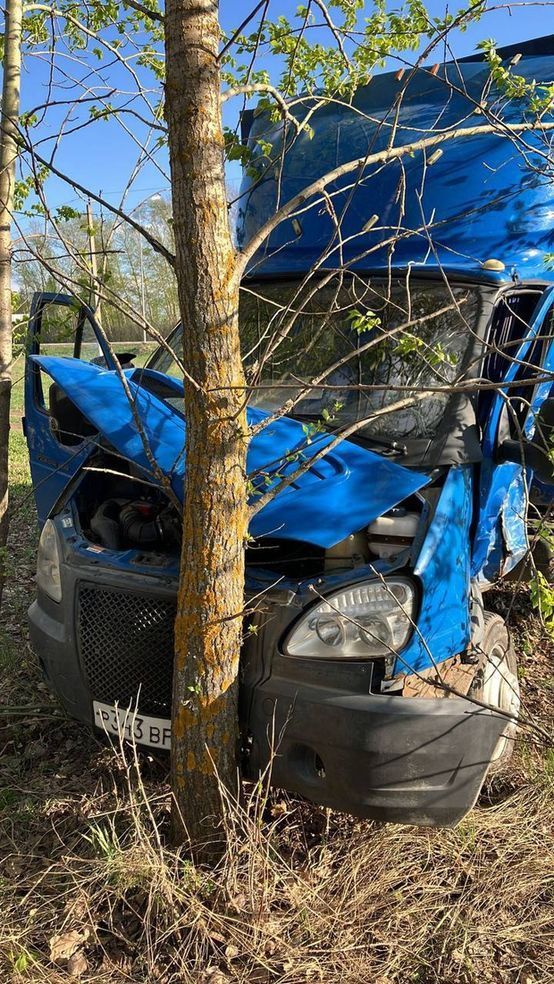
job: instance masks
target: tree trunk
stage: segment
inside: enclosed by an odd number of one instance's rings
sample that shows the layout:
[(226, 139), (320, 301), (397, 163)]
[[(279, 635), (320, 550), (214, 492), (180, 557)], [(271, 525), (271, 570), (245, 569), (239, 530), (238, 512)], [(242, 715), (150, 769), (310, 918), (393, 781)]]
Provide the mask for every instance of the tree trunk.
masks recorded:
[(179, 306), (184, 329), (184, 364), (195, 384), (185, 383), (185, 408), (187, 425), (184, 521), (177, 620), (172, 722), (172, 782), (175, 799), (174, 832), (178, 841), (188, 836), (194, 846), (211, 843), (208, 853), (224, 838), (215, 828), (222, 811), (218, 781), (232, 791), (236, 789), (238, 729), (237, 704), (244, 584), (244, 543), (247, 527), (245, 472), (247, 433), (238, 324), (238, 277), (227, 212), (220, 100), (220, 80), (217, 59), (220, 34), (217, 3), (206, 0), (168, 0), (166, 7), (166, 115), (168, 124)]
[(8, 531), (8, 447), (10, 424), (11, 370), (12, 364), (12, 302), (11, 279), (11, 223), (13, 206), (17, 147), (16, 140), (20, 98), (22, 0), (7, 0), (5, 10), (5, 28), (0, 140), (0, 604), (5, 578), (5, 553)]

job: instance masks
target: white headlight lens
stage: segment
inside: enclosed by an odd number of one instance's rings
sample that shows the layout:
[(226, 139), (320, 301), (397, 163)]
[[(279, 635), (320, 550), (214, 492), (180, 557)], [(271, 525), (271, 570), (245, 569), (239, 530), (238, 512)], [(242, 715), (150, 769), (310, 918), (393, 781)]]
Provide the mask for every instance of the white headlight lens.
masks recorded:
[(54, 524), (51, 520), (47, 520), (42, 531), (39, 542), (37, 560), (37, 586), (55, 601), (60, 602), (62, 595), (58, 540)]
[(286, 653), (293, 656), (328, 658), (364, 658), (393, 655), (404, 647), (411, 633), (415, 604), (414, 588), (408, 580), (387, 579), (383, 582), (379, 581), (366, 582), (353, 586), (329, 596), (325, 601), (311, 609), (299, 622), (284, 645)]

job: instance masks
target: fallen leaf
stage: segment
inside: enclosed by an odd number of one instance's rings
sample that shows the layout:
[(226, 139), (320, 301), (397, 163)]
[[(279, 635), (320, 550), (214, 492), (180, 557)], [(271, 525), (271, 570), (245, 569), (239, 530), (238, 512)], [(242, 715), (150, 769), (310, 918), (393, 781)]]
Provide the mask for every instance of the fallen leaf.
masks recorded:
[(67, 970), (70, 975), (77, 978), (81, 977), (88, 969), (88, 963), (83, 950), (79, 949), (70, 957), (67, 966)]
[(53, 962), (68, 961), (73, 955), (87, 939), (89, 935), (88, 929), (83, 931), (71, 930), (65, 933), (53, 936), (50, 940), (50, 958)]

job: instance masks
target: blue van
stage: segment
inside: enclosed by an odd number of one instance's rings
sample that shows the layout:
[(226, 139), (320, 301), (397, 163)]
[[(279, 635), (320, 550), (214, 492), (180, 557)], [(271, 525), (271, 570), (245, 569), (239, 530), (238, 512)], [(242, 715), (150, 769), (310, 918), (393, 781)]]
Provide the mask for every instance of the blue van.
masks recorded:
[[(503, 619), (486, 611), (486, 590), (528, 561), (530, 491), (539, 483), (543, 503), (550, 502), (554, 476), (549, 446), (554, 420), (554, 279), (543, 259), (554, 247), (554, 188), (537, 135), (526, 135), (525, 144), (493, 134), (451, 141), (432, 163), (422, 153), (329, 186), (334, 210), (312, 201), (278, 227), (251, 261), (242, 287), (241, 318), (246, 362), (256, 383), (247, 413), (255, 434), (249, 447), (248, 468), (252, 501), (304, 464), (305, 468), (253, 517), (247, 551), (247, 598), (239, 707), (242, 775), (253, 780), (269, 770), (272, 783), (353, 815), (411, 824), (453, 825), (473, 806), (487, 773), (503, 766), (511, 751), (520, 704), (516, 657)], [(179, 567), (185, 436), (182, 377), (168, 347), (162, 346), (142, 369), (133, 366), (133, 354), (107, 344), (91, 310), (68, 295), (37, 294), (30, 316), (24, 423), (41, 534), (37, 565), (37, 596), (29, 610), (32, 642), (47, 680), (68, 712), (99, 732), (123, 733), (147, 748), (169, 749), (174, 620)], [(311, 116), (309, 131), (289, 130), (265, 112), (246, 115), (242, 126), (254, 163), (244, 181), (236, 238), (244, 245), (281, 202), (336, 165), (387, 144), (391, 103), (399, 143), (466, 118), (483, 121), (483, 91), (492, 104), (488, 67), (481, 56), (412, 73), (405, 87), (396, 73), (377, 77), (347, 106), (330, 101)], [(507, 63), (519, 53), (517, 72), (546, 83), (554, 69), (554, 38), (545, 38), (500, 52)], [(48, 356), (41, 349), (61, 328), (71, 343), (71, 357)], [(284, 311), (293, 324), (282, 345), (271, 342)], [(287, 152), (277, 177), (266, 142)], [(177, 326), (168, 342), (178, 353), (182, 328)], [(311, 104), (304, 100), (296, 109), (301, 120)], [(506, 119), (523, 109), (506, 106)]]

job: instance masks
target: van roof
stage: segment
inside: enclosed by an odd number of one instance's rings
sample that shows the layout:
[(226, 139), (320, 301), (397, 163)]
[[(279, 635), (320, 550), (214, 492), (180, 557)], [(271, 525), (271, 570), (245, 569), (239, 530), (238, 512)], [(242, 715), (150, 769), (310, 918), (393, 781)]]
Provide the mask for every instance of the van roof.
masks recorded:
[[(325, 253), (322, 268), (339, 267), (339, 246), (347, 266), (359, 271), (401, 269), (413, 264), (432, 273), (442, 267), (475, 281), (498, 283), (509, 281), (514, 267), (521, 278), (554, 278), (545, 268), (544, 255), (554, 250), (554, 185), (544, 157), (545, 137), (531, 132), (515, 139), (490, 133), (454, 138), (435, 148), (435, 155), (421, 151), (358, 174), (352, 172), (328, 187), (337, 214), (342, 215), (340, 245), (332, 218), (323, 202), (282, 223), (250, 264), (250, 275), (283, 276), (308, 271)], [(279, 185), (281, 203), (338, 165), (386, 148), (395, 119), (395, 145), (406, 145), (435, 133), (488, 124), (487, 110), (493, 110), (508, 125), (530, 119), (521, 100), (507, 101), (500, 93), (486, 89), (490, 72), (483, 51), (437, 66), (381, 74), (356, 92), (352, 105), (330, 100), (318, 108), (310, 121), (311, 129), (291, 139)], [(272, 165), (258, 182), (246, 175), (236, 228), (239, 245), (244, 244), (276, 208), (277, 183)], [(554, 80), (554, 34), (498, 49), (500, 57), (507, 62), (520, 54), (514, 73), (541, 85)], [(284, 129), (263, 112), (244, 120), (243, 132), (256, 158), (264, 160), (257, 141), (262, 138), (279, 147)], [(309, 97), (291, 104), (291, 111), (300, 119), (315, 102)], [(502, 262), (505, 270), (487, 271), (482, 264), (492, 259)], [(371, 217), (373, 223), (365, 233), (359, 232)]]

